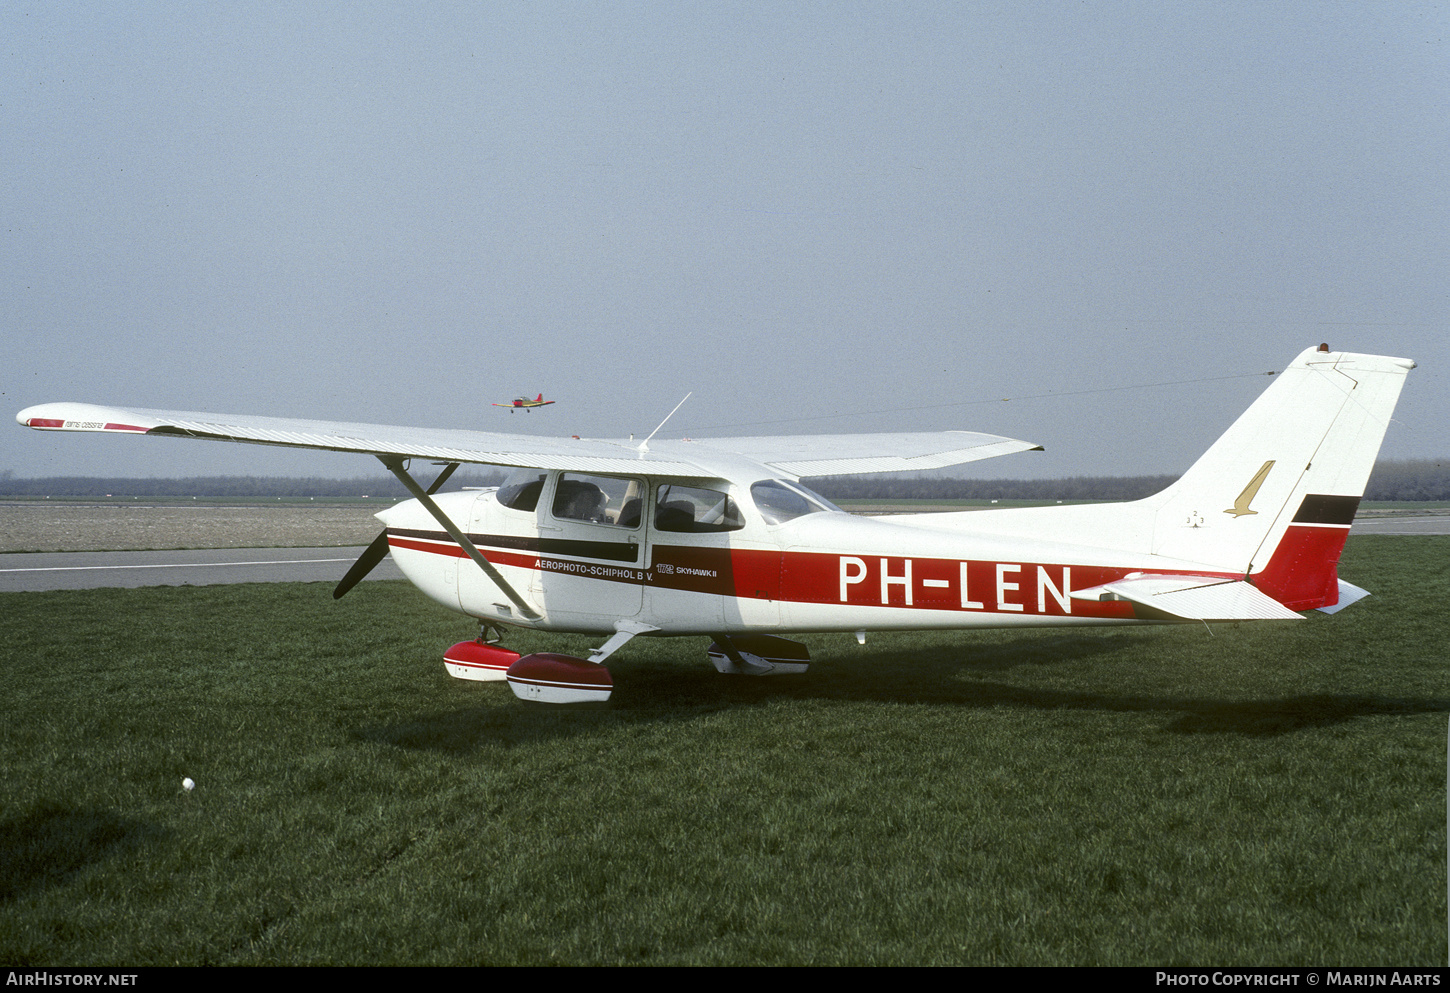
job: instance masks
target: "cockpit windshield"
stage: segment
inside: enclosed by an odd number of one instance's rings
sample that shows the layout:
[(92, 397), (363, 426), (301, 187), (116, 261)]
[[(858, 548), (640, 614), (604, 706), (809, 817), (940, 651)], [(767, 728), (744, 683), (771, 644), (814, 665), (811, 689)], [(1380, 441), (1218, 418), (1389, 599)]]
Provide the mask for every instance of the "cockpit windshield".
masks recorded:
[(536, 508), (547, 474), (536, 469), (520, 468), (513, 471), (497, 491), (498, 503), (515, 510), (533, 512)]
[(763, 518), (770, 524), (780, 524), (798, 517), (820, 512), (845, 512), (825, 498), (798, 483), (781, 480), (763, 480), (751, 485), (751, 495)]

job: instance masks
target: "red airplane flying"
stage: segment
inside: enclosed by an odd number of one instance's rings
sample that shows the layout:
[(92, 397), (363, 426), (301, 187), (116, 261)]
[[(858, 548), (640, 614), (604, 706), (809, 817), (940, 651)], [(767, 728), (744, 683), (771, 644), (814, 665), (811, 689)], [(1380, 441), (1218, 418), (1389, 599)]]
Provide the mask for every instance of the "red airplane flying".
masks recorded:
[(522, 409), (529, 410), (533, 408), (552, 404), (557, 401), (548, 401), (543, 399), (542, 393), (539, 393), (533, 400), (526, 397), (520, 397), (516, 398), (510, 403), (493, 403), (494, 406), (509, 408), (511, 413), (516, 409)]

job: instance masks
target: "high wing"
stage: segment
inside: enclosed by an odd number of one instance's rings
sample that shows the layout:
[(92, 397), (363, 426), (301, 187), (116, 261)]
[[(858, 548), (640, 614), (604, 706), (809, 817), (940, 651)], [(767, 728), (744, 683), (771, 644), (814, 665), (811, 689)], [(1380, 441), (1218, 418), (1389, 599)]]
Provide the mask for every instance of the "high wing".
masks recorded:
[(28, 407), (17, 414), (18, 423), (39, 430), (159, 435), (464, 463), (604, 473), (645, 473), (661, 476), (709, 478), (721, 476), (721, 464), (737, 464), (743, 458), (789, 477), (934, 469), (1037, 448), (1036, 444), (986, 434), (963, 432), (785, 436), (660, 442), (643, 451), (632, 441), (566, 438), (451, 429), (424, 428), (69, 403), (51, 403)]

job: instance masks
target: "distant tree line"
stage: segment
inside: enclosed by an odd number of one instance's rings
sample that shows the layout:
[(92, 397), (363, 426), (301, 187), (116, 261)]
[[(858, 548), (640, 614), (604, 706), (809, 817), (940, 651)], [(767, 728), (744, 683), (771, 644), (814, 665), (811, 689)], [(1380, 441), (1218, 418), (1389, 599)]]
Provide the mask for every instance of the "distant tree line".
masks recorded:
[(1061, 479), (1019, 480), (984, 480), (945, 478), (913, 478), (857, 476), (811, 478), (808, 483), (812, 489), (833, 500), (1036, 500), (1040, 499), (1107, 500), (1132, 500), (1155, 493), (1171, 483), (1174, 476), (1116, 477), (1072, 477)]
[[(1171, 475), (1123, 477), (1071, 477), (1059, 479), (1016, 480), (989, 480), (871, 476), (824, 477), (809, 481), (812, 488), (833, 500), (909, 499), (934, 500), (1004, 499), (1009, 500), (1133, 500), (1149, 496), (1171, 485), (1178, 477)], [(1376, 501), (1450, 501), (1450, 459), (1388, 460), (1377, 464), (1368, 483), (1364, 499)]]
[(1450, 499), (1450, 459), (1418, 459), (1385, 461), (1377, 463), (1368, 484), (1364, 499), (1386, 501), (1441, 501)]
[[(246, 498), (406, 498), (406, 489), (391, 476), (377, 475), (344, 479), (237, 476), (172, 479), (67, 477), (18, 478), (10, 470), (0, 471), (0, 497), (125, 497), (172, 498), (195, 497)], [(974, 499), (1038, 500), (1131, 500), (1148, 496), (1170, 485), (1177, 477), (1169, 475), (1125, 477), (1076, 477), (1029, 480), (988, 480), (870, 475), (817, 478), (809, 481), (813, 489), (834, 500), (951, 500)], [(1380, 501), (1450, 501), (1450, 462), (1450, 458), (1378, 462), (1368, 485), (1365, 499)], [(499, 485), (508, 470), (479, 469), (457, 471), (442, 490)], [(419, 473), (425, 487), (432, 475)]]

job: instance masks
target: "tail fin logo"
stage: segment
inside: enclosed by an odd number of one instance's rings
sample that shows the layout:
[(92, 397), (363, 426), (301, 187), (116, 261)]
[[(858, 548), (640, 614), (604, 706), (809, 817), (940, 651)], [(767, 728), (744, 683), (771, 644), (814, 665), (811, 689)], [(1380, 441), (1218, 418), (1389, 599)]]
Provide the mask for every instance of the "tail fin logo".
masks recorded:
[(1256, 515), (1257, 511), (1250, 509), (1250, 505), (1275, 463), (1273, 459), (1262, 466), (1235, 500), (1232, 508), (1227, 509), (1223, 512), (1237, 517), (1247, 515)]

